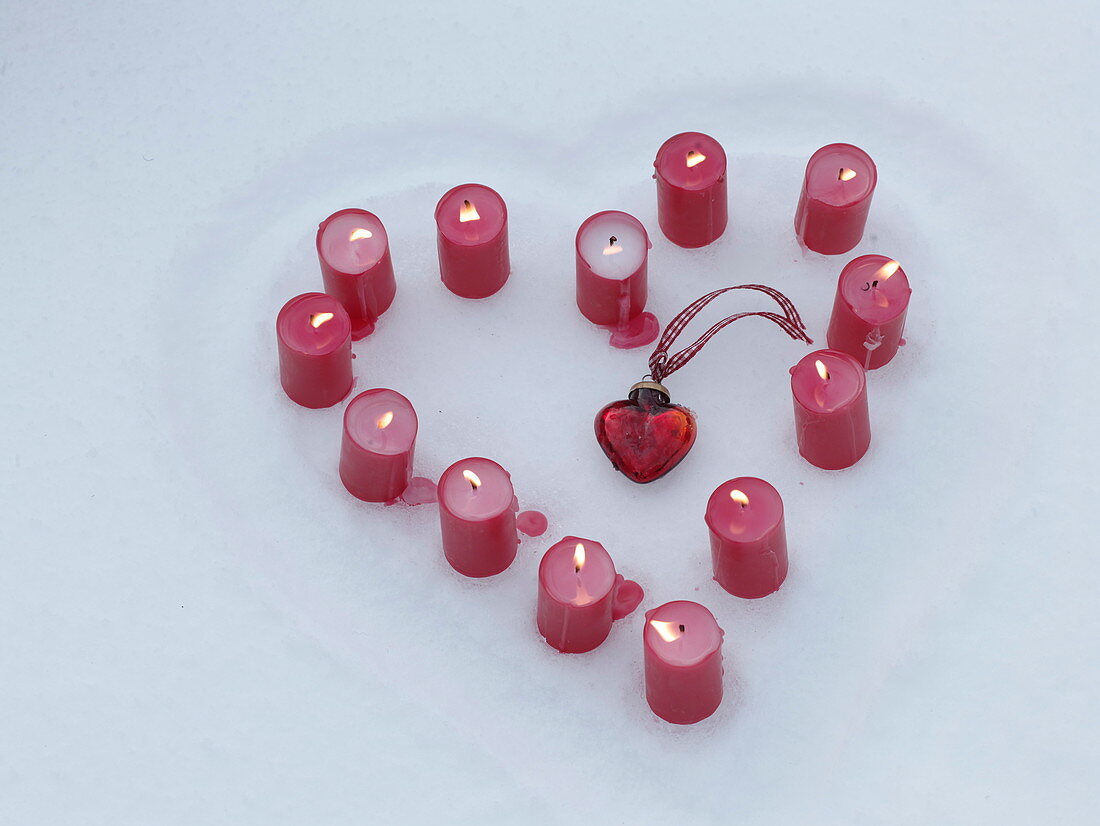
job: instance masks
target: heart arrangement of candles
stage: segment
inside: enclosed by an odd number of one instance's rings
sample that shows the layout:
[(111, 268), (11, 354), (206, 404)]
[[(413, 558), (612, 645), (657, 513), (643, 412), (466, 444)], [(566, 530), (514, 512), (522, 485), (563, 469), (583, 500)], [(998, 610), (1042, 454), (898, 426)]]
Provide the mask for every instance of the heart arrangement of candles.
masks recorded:
[[(418, 421), (412, 402), (394, 389), (376, 388), (357, 394), (345, 407), (338, 471), (347, 492), (364, 502), (421, 504), (438, 501), (442, 553), (455, 572), (468, 577), (490, 577), (505, 571), (516, 557), (520, 531), (536, 537), (546, 530), (546, 519), (535, 512), (521, 513), (508, 471), (491, 459), (470, 456), (447, 467), (436, 484), (412, 476)], [(901, 345), (911, 286), (897, 261), (881, 255), (862, 255), (842, 267), (826, 336), (829, 348), (804, 355), (790, 370), (797, 442), (800, 455), (817, 468), (839, 470), (857, 464), (871, 445), (866, 372), (889, 364)], [(325, 291), (294, 296), (279, 312), (276, 323), (281, 383), (288, 398), (306, 408), (328, 408), (342, 401), (353, 389), (352, 342), (369, 336), (395, 297), (396, 283), (385, 227), (376, 215), (361, 209), (342, 209), (321, 222), (315, 239)], [(686, 407), (673, 403), (663, 381), (690, 361), (718, 332), (739, 319), (756, 316), (772, 322), (791, 338), (813, 344), (793, 303), (774, 288), (748, 283), (716, 290), (687, 305), (665, 328), (649, 361), (649, 374), (631, 388), (627, 399), (604, 406), (595, 419), (596, 440), (615, 468), (638, 484), (664, 477), (686, 456), (696, 439), (696, 416)], [(615, 621), (632, 613), (645, 598), (641, 587), (619, 573), (609, 551), (597, 540), (566, 536), (546, 550), (539, 566), (534, 611), (538, 631), (557, 651), (578, 654), (600, 647)], [(603, 211), (583, 221), (576, 234), (576, 305), (585, 319), (610, 331), (612, 346), (632, 349), (655, 341), (661, 328), (646, 310), (650, 237), (642, 223), (623, 211)], [(646, 699), (656, 716), (675, 724), (694, 724), (717, 711), (723, 696), (722, 631), (710, 610), (694, 601), (673, 601), (645, 612), (643, 642)], [(781, 588), (789, 567), (781, 493), (763, 479), (737, 476), (716, 487), (705, 508), (715, 581), (732, 596), (756, 600)], [(483, 299), (501, 290), (510, 276), (507, 206), (499, 194), (485, 186), (467, 183), (444, 194), (435, 211), (440, 279), (453, 294), (468, 299)], [(666, 238), (684, 248), (704, 247), (721, 237), (727, 225), (726, 155), (720, 143), (705, 134), (686, 132), (666, 140), (654, 160), (659, 225)], [(864, 151), (847, 144), (830, 144), (809, 157), (793, 224), (802, 248), (830, 256), (848, 252), (861, 241), (877, 181), (876, 165)], [(690, 345), (670, 355), (675, 340), (702, 309), (733, 290), (751, 291), (774, 300), (777, 309), (735, 313), (713, 325)]]

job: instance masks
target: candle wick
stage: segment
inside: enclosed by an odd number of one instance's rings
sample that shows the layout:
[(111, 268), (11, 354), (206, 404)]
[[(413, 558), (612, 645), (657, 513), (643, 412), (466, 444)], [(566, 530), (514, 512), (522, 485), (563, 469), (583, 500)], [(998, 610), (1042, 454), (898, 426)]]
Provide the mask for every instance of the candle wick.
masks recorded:
[(615, 236), (610, 236), (609, 241), (609, 246), (614, 246), (617, 242), (617, 237)]
[(679, 624), (678, 628), (681, 633), (684, 633), (686, 629), (684, 624)]
[(876, 288), (878, 283), (878, 280), (874, 280), (871, 285), (873, 287), (871, 288)]

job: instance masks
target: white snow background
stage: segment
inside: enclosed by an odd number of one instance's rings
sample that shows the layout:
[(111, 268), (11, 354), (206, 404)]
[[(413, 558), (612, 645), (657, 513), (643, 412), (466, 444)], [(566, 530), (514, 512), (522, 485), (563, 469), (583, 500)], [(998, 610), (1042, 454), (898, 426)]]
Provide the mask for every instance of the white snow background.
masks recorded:
[[(0, 261), (7, 293), (0, 426), (0, 822), (13, 824), (646, 823), (1082, 823), (1096, 812), (1097, 741), (1096, 280), (1097, 7), (1091, 3), (840, 3), (349, 3), (6, 3), (0, 11)], [(869, 376), (873, 447), (855, 469), (829, 474), (800, 460), (794, 442), (788, 368), (808, 350), (761, 321), (739, 321), (668, 382), (674, 398), (697, 411), (700, 439), (684, 463), (661, 482), (637, 487), (613, 471), (591, 436), (593, 414), (643, 375), (649, 349), (615, 352), (573, 305), (573, 233), (586, 215), (611, 207), (635, 213), (652, 233), (650, 309), (664, 322), (695, 297), (728, 283), (767, 282), (792, 296), (821, 347), (839, 268), (858, 253), (880, 252), (900, 259), (914, 286), (905, 346), (893, 364)], [(278, 386), (273, 318), (287, 297), (322, 287), (312, 240), (319, 220), (347, 205), (376, 211), (389, 231), (399, 295), (374, 336), (355, 345), (357, 387), (390, 386), (411, 398), (421, 419), (415, 470), (434, 479), (454, 459), (485, 454), (511, 470), (521, 504), (549, 514), (548, 534), (523, 541), (514, 566), (491, 581), (463, 580), (442, 559), (435, 506), (376, 508), (350, 498), (335, 474), (342, 406), (314, 412), (290, 404)], [(566, 533), (599, 539), (647, 597), (593, 654), (558, 655), (534, 629), (536, 561), (547, 546)], [(641, 681), (641, 611), (677, 597), (706, 603), (726, 631), (726, 702), (710, 721), (678, 729), (649, 713)], [(745, 473), (769, 479), (785, 498), (792, 570), (780, 592), (758, 602), (734, 599), (712, 582), (703, 508), (716, 484)], [(657, 229), (651, 160), (664, 138), (689, 128), (714, 134), (729, 154), (730, 229), (718, 243), (697, 252), (674, 248)], [(469, 180), (493, 186), (508, 201), (513, 272), (505, 290), (485, 301), (458, 300), (438, 282), (432, 209), (446, 188)], [(806, 157), (832, 140), (858, 143), (877, 161), (880, 179), (864, 241), (850, 255), (802, 254), (790, 227)], [(703, 324), (768, 301), (747, 293), (710, 308)]]

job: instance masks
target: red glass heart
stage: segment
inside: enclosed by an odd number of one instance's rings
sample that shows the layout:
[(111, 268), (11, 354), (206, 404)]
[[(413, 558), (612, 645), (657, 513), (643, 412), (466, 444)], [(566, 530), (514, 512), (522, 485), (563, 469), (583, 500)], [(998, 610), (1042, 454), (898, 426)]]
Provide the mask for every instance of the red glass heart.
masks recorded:
[(666, 474), (686, 456), (696, 439), (696, 423), (693, 413), (683, 406), (672, 404), (667, 394), (653, 385), (632, 388), (628, 399), (614, 402), (604, 407), (595, 418), (595, 433), (601, 447), (616, 469), (638, 484), (651, 482)]

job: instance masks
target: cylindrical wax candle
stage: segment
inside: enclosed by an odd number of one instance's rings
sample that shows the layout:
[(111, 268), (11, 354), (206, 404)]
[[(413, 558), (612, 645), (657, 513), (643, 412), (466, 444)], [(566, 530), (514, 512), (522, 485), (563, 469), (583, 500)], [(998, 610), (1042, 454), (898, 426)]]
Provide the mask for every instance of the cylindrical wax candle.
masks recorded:
[(795, 217), (795, 230), (802, 243), (811, 250), (824, 254), (841, 254), (854, 248), (862, 238), (877, 180), (877, 172), (874, 162), (863, 150), (849, 144), (838, 143), (825, 146), (812, 155), (807, 165), (802, 189)]
[(343, 307), (333, 297), (320, 293), (307, 293), (291, 299), (280, 309), (276, 324), (281, 384), (288, 397), (298, 404), (310, 408), (330, 407), (344, 398), (352, 387), (351, 321)]
[(603, 326), (624, 326), (644, 310), (647, 298), (647, 271), (648, 253), (651, 243), (643, 225), (631, 215), (618, 211), (603, 211), (592, 216), (582, 223), (576, 235), (576, 300), (581, 313), (592, 323)]
[(892, 360), (901, 344), (911, 291), (907, 277), (897, 261), (881, 255), (865, 255), (852, 260), (843, 269), (840, 275), (827, 335), (829, 347), (850, 354), (868, 370), (883, 366)]
[(474, 457), (456, 462), (443, 473), (438, 485), (438, 500), (443, 548), (447, 560), (456, 571), (468, 577), (485, 577), (495, 575), (507, 569), (515, 557), (519, 541), (516, 524), (516, 501), (509, 474), (497, 463), (487, 459)]
[(437, 245), (441, 280), (451, 292), (465, 298), (478, 299), (490, 296), (503, 287), (510, 274), (506, 205), (498, 193), (488, 187), (476, 184), (465, 184), (452, 189), (441, 198), (436, 207)]
[(377, 318), (389, 308), (395, 296), (396, 286), (386, 232), (380, 220), (372, 213), (359, 209), (345, 209), (335, 213), (320, 224), (316, 238), (316, 244), (326, 292), (341, 302), (351, 318), (353, 339), (358, 340), (373, 332)]
[(689, 601), (673, 601), (647, 612), (643, 634), (646, 694), (649, 705), (655, 714), (670, 723), (683, 724), (695, 723), (711, 715), (719, 706), (723, 697), (722, 630), (709, 610), (700, 604)]
[(695, 248), (704, 246), (718, 239), (724, 233), (728, 218), (727, 209), (726, 156), (722, 147), (714, 138), (698, 132), (685, 132), (669, 138), (660, 148), (654, 162), (658, 199), (658, 218), (661, 229), (669, 240), (682, 247)]
[(582, 653), (594, 649), (605, 640), (611, 629), (617, 577), (614, 563), (605, 548), (599, 542), (570, 536), (553, 545), (544, 555), (540, 564), (538, 580), (537, 624), (541, 634), (552, 647), (567, 653)]
[(387, 502), (395, 499), (405, 491), (411, 477), (418, 422), (415, 411), (407, 398), (393, 390), (379, 388), (365, 391), (351, 400), (345, 410), (339, 471), (342, 482), (353, 496), (368, 502)]
[(791, 382), (794, 404), (796, 435), (801, 455), (812, 464), (820, 468), (833, 470), (846, 468), (856, 463), (866, 452), (871, 442), (865, 372), (852, 356), (837, 350), (821, 350), (809, 354), (791, 369)]
[(710, 534), (714, 578), (727, 592), (742, 598), (761, 598), (779, 589), (787, 576), (788, 562), (783, 503), (778, 491), (766, 481), (752, 477), (738, 477), (722, 484), (713, 492), (708, 502), (705, 518)]

